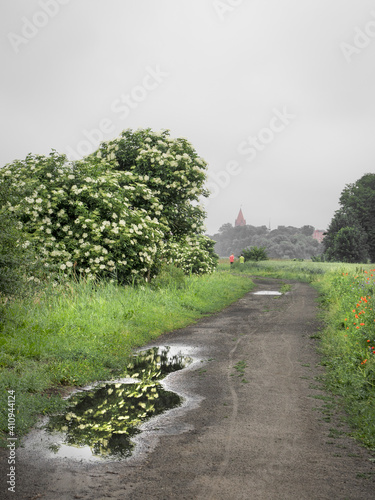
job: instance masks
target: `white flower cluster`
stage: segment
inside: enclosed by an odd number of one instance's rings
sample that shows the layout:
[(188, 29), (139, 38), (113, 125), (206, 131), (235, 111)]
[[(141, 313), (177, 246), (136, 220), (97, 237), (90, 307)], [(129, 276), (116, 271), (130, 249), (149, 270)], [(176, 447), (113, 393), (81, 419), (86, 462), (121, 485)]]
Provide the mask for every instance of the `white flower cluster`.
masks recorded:
[[(57, 167), (51, 174), (51, 158), (29, 156), (22, 162), (17, 161), (7, 166), (7, 178), (12, 177), (13, 204), (9, 202), (3, 209), (12, 211), (24, 221), (24, 228), (33, 242), (40, 250), (41, 259), (53, 270), (74, 273), (91, 278), (99, 274), (115, 274), (124, 280), (133, 270), (136, 274), (148, 272), (145, 262), (151, 265), (155, 257), (156, 249), (164, 237), (163, 225), (146, 216), (143, 210), (134, 207), (134, 200), (120, 185), (128, 182), (128, 177), (120, 172), (104, 171), (100, 179), (86, 173), (93, 167), (88, 163), (83, 162), (75, 167), (74, 177), (71, 172), (72, 168), (61, 167), (65, 162), (65, 157), (54, 154), (52, 158)], [(20, 179), (24, 179), (28, 192), (33, 193), (25, 196), (19, 191)], [(48, 172), (52, 181), (47, 187), (38, 180), (42, 177), (46, 179)], [(151, 196), (148, 188), (137, 188), (138, 192), (144, 196)], [(29, 175), (30, 170), (34, 170), (34, 177)], [(1, 183), (5, 170), (0, 173)], [(98, 179), (100, 186), (98, 193)]]
[(204, 235), (199, 235), (195, 237), (187, 237), (181, 240), (168, 242), (164, 249), (164, 255), (165, 259), (168, 264), (173, 264), (183, 269), (186, 274), (204, 274), (214, 272), (217, 266), (217, 257), (213, 250), (214, 242)]

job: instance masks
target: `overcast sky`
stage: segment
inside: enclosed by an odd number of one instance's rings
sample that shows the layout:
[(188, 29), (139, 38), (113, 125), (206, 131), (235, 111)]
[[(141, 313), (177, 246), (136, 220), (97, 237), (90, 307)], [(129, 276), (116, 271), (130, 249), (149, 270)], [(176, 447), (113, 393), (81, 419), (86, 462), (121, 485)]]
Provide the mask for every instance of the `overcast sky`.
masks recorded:
[(116, 137), (124, 128), (170, 129), (172, 137), (185, 136), (208, 163), (209, 187), (212, 193), (207, 204), (207, 233), (214, 234), (224, 222), (233, 223), (241, 206), (248, 225), (309, 225), (325, 230), (338, 206), (340, 193), (346, 184), (354, 182), (375, 168), (375, 1), (351, 0), (2, 0), (0, 8), (1, 45), (1, 165), (24, 157), (29, 153), (48, 154), (53, 148), (75, 159), (95, 150), (100, 141)]

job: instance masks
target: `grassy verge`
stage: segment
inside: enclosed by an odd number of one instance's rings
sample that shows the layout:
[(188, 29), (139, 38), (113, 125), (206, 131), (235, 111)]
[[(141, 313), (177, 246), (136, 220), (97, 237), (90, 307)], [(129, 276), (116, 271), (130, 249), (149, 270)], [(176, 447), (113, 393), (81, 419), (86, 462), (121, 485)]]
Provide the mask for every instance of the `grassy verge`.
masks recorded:
[(375, 450), (375, 312), (374, 308), (375, 270), (359, 268), (355, 272), (349, 268), (341, 273), (327, 275), (319, 287), (323, 308), (326, 314), (326, 326), (321, 339), (321, 350), (326, 368), (326, 374), (325, 381), (326, 385), (334, 394), (338, 395), (347, 415), (348, 421), (353, 431), (353, 436), (359, 440), (368, 447)]
[(66, 403), (61, 397), (63, 390), (73, 386), (81, 386), (93, 381), (110, 379), (122, 373), (133, 348), (143, 345), (165, 332), (186, 326), (203, 316), (219, 310), (236, 300), (254, 286), (247, 276), (234, 276), (224, 272), (218, 272), (211, 275), (187, 278), (177, 287), (172, 285), (156, 290), (149, 287), (120, 287), (107, 283), (97, 285), (69, 283), (58, 289), (45, 290), (29, 300), (20, 301), (7, 308), (5, 320), (0, 326), (0, 388), (1, 392), (0, 435), (3, 447), (8, 433), (8, 391), (14, 391), (16, 430), (18, 436), (25, 434), (40, 415), (61, 410)]

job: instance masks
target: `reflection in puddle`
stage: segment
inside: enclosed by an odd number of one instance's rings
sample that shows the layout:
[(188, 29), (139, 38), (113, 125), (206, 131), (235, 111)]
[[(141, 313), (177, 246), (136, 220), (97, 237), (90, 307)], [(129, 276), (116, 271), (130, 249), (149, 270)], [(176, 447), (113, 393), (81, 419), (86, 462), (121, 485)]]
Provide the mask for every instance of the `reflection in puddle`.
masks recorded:
[(254, 295), (282, 295), (282, 293), (277, 291), (260, 291), (256, 292), (253, 292)]
[[(134, 379), (131, 384), (127, 378), (125, 383), (120, 381), (101, 384), (87, 391), (81, 391), (74, 394), (70, 399), (71, 403), (66, 414), (54, 416), (50, 418), (46, 428), (50, 433), (63, 433), (63, 441), (49, 447), (56, 455), (71, 456), (77, 455), (77, 447), (87, 457), (89, 449), (91, 455), (108, 458), (123, 458), (131, 455), (134, 446), (130, 438), (140, 432), (138, 428), (144, 421), (167, 410), (181, 405), (181, 398), (176, 394), (166, 390), (157, 382), (169, 373), (179, 370), (191, 363), (191, 358), (184, 357), (179, 354), (170, 356), (170, 348), (166, 347), (160, 352), (159, 348), (153, 348), (137, 353), (127, 367), (125, 375)], [(68, 455), (70, 446), (72, 453)]]

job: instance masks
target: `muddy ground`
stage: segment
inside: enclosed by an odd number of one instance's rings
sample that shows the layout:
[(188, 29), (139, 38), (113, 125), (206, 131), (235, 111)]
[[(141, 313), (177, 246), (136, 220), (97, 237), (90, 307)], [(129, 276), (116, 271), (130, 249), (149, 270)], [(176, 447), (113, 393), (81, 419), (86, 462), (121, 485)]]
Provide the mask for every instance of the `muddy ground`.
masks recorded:
[[(168, 387), (185, 396), (185, 405), (149, 422), (139, 437), (135, 455), (121, 462), (90, 463), (47, 457), (42, 453), (24, 448), (17, 449), (16, 479), (16, 493), (7, 495), (4, 483), (8, 468), (3, 450), (0, 498), (63, 500), (79, 499), (184, 500), (198, 499), (207, 500), (256, 500), (375, 499), (375, 457), (349, 437), (339, 415), (332, 416), (317, 379), (323, 372), (316, 349), (318, 341), (314, 338), (320, 327), (317, 315), (316, 291), (306, 284), (293, 283), (291, 292), (282, 296), (263, 296), (250, 293), (220, 313), (202, 320), (196, 324), (161, 337), (155, 345), (180, 345), (197, 359), (189, 368), (173, 374), (167, 378)], [(277, 280), (256, 279), (257, 290), (275, 290), (281, 286)]]

